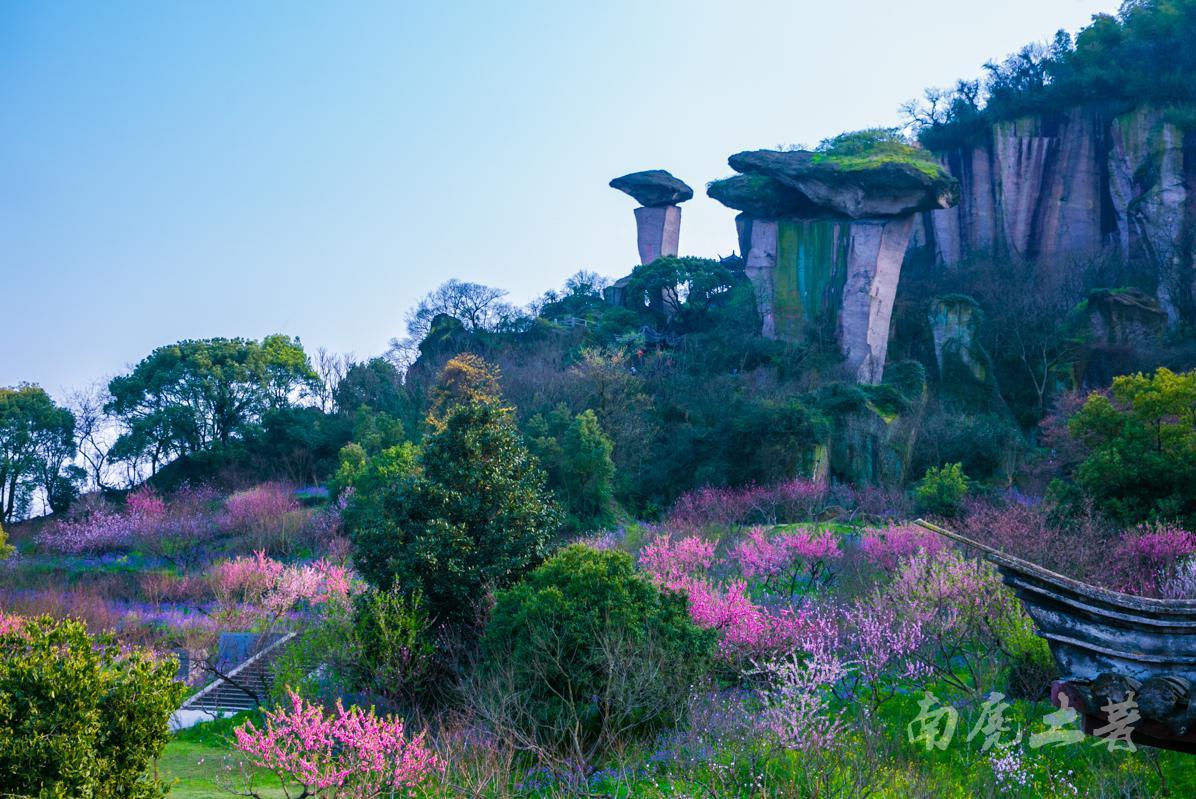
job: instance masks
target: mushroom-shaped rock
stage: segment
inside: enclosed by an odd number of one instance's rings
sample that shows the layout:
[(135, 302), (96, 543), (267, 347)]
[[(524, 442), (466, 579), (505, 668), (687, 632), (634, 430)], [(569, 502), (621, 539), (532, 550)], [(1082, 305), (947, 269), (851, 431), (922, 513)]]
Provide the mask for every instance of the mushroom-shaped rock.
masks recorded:
[(831, 216), (808, 200), (805, 196), (773, 178), (756, 174), (741, 174), (713, 181), (707, 185), (707, 195), (730, 208), (744, 212), (747, 216), (759, 219), (773, 219), (785, 217), (812, 218)]
[(691, 187), (665, 170), (648, 170), (628, 174), (611, 180), (608, 185), (631, 196), (644, 207), (661, 207), (685, 202), (693, 197), (693, 191)]
[(943, 167), (911, 147), (910, 154), (896, 154), (888, 151), (873, 155), (838, 155), (820, 152), (759, 150), (737, 153), (729, 158), (730, 167), (741, 173), (772, 178), (805, 198), (810, 205), (855, 219), (891, 217), (954, 206), (958, 199), (959, 183)]

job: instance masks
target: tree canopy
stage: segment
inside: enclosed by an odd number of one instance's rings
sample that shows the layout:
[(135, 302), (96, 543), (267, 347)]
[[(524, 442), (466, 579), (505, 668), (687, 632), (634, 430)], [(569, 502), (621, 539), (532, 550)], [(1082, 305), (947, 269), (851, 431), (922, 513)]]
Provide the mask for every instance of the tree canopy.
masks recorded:
[(1136, 374), (1116, 377), (1109, 394), (1093, 393), (1069, 422), (1070, 430), (1091, 452), (1076, 470), (1076, 483), (1114, 517), (1129, 522), (1155, 518), (1179, 518), (1196, 523), (1196, 371), (1178, 374), (1162, 367), (1152, 375)]
[(1065, 31), (1058, 31), (1050, 45), (1029, 44), (1003, 60), (985, 63), (985, 78), (980, 81), (961, 80), (950, 90), (928, 89), (924, 101), (908, 103), (905, 109), (925, 145), (936, 150), (959, 145), (982, 133), (991, 122), (1051, 111), (1082, 103), (1127, 103), (1191, 104), (1196, 100), (1196, 0), (1126, 0), (1116, 15), (1098, 14), (1074, 38)]
[(50, 500), (57, 500), (61, 495), (65, 465), (74, 453), (74, 415), (67, 409), (57, 405), (40, 386), (24, 384), (13, 388), (0, 388), (0, 523), (8, 523), (25, 514), (36, 490), (40, 488), (46, 491)]
[(110, 399), (104, 409), (118, 418), (125, 429), (112, 449), (119, 459), (147, 459), (154, 470), (171, 459), (243, 438), (267, 411), (288, 406), (295, 396), (313, 387), (318, 378), (298, 339), (275, 334), (258, 341), (239, 338), (188, 340), (155, 349), (128, 374), (114, 378), (109, 384)]

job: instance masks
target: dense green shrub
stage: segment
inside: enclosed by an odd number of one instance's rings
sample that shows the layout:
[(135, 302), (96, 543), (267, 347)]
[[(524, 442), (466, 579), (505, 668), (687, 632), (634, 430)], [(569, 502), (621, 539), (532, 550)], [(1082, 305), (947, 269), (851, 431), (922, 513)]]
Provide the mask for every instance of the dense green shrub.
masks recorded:
[(418, 594), (408, 596), (396, 588), (387, 591), (371, 590), (356, 598), (352, 618), (352, 669), (355, 685), (390, 699), (408, 703), (418, 700), (429, 689), (436, 656), (433, 625)]
[(1007, 692), (1010, 697), (1035, 701), (1048, 697), (1051, 683), (1060, 673), (1045, 639), (1038, 635), (1032, 620), (1019, 606), (1014, 612), (992, 616), (993, 631), (1008, 656)]
[(630, 277), (626, 291), (630, 302), (640, 308), (645, 304), (659, 326), (672, 328), (682, 332), (693, 332), (707, 328), (715, 320), (716, 310), (730, 298), (733, 286), (745, 280), (719, 261), (695, 257), (662, 256), (651, 263), (637, 266)]
[(0, 560), (5, 559), (12, 555), (15, 550), (13, 546), (9, 545), (7, 541), (7, 535), (2, 526), (0, 526)]
[(372, 460), (353, 483), (354, 491), (342, 518), (355, 547), (355, 565), (372, 584), (385, 590), (396, 584), (409, 594), (419, 591), (427, 601), (430, 614), (438, 622), (459, 623), (473, 621), (478, 605), (490, 590), (510, 585), (543, 559), (548, 542), (558, 528), (558, 511), (546, 491), (544, 474), (516, 431), (511, 412), (494, 401), (482, 400), (451, 406), (413, 463), (391, 449), (382, 465)]
[(1196, 524), (1196, 371), (1177, 374), (1161, 367), (1154, 375), (1126, 375), (1115, 378), (1109, 395), (1094, 393), (1069, 421), (1069, 429), (1090, 451), (1075, 471), (1075, 480), (1082, 491), (1098, 503), (1101, 509), (1121, 522), (1130, 523), (1156, 518), (1177, 518)]
[(0, 783), (5, 795), (83, 799), (138, 799), (162, 796), (166, 790), (151, 769), (168, 740), (167, 720), (185, 695), (185, 686), (173, 680), (178, 666), (174, 659), (157, 660), (141, 650), (123, 650), (109, 634), (89, 636), (82, 621), (53, 619), (48, 616), (22, 621), (0, 633)]
[[(291, 690), (307, 697), (317, 697), (329, 703), (350, 695), (363, 704), (378, 704), (389, 710), (427, 709), (436, 705), (450, 685), (442, 679), (448, 653), (437, 650), (436, 631), (418, 594), (409, 596), (395, 587), (385, 591), (372, 589), (355, 597), (351, 608), (327, 608), (317, 623), (308, 626), (293, 645), (289, 647), (274, 661), (272, 699), (285, 703)], [(319, 663), (323, 667), (313, 672), (310, 664)]]
[(968, 492), (968, 482), (967, 477), (960, 463), (954, 463), (928, 469), (922, 480), (915, 486), (914, 493), (915, 504), (919, 512), (937, 516), (950, 517), (958, 515)]
[(557, 497), (566, 513), (565, 527), (573, 532), (600, 529), (613, 523), (615, 517), (614, 490), (615, 466), (611, 458), (613, 444), (603, 431), (594, 411), (588, 409), (575, 416), (562, 404), (545, 414), (537, 414), (527, 422), (526, 431), (529, 447), (547, 471), (549, 486)]
[(683, 596), (659, 590), (648, 578), (636, 572), (629, 554), (572, 545), (545, 562), (522, 582), (501, 593), (482, 641), (483, 671), (491, 677), (491, 698), (501, 704), (505, 712), (489, 707), (483, 711), (517, 737), (551, 750), (586, 756), (634, 738), (651, 734), (677, 722), (691, 688), (706, 672), (713, 642), (710, 634), (691, 623)]
[(977, 480), (984, 480), (1008, 473), (1012, 470), (1023, 447), (1020, 433), (1006, 414), (945, 411), (938, 407), (928, 414), (920, 432), (911, 467), (912, 474), (917, 474), (942, 463), (960, 463), (965, 473)]

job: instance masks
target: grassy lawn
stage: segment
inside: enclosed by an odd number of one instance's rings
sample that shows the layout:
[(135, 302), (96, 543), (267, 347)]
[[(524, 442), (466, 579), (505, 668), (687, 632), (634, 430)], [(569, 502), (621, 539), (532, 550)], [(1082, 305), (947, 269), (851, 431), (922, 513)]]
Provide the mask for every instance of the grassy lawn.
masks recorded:
[[(230, 770), (231, 760), (228, 748), (215, 745), (178, 740), (171, 740), (158, 762), (159, 774), (164, 783), (171, 787), (169, 795), (173, 799), (226, 799), (231, 795), (223, 790), (218, 785), (236, 779), (238, 773), (235, 766)], [(258, 792), (264, 797), (284, 799), (285, 795), (270, 775), (263, 772), (256, 783)]]

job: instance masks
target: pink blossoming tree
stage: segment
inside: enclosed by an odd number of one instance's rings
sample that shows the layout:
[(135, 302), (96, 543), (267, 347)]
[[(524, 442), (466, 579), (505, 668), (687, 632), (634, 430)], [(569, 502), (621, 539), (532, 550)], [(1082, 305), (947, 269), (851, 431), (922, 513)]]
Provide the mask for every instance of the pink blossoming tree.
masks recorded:
[[(284, 785), (297, 783), (302, 789), (295, 799), (318, 796), (330, 799), (374, 799), (411, 796), (416, 788), (443, 769), (443, 763), (425, 742), (425, 732), (409, 738), (402, 720), (391, 717), (380, 717), (356, 707), (346, 710), (338, 699), (334, 713), (328, 715), (320, 705), (307, 702), (293, 692), (289, 695), (290, 707), (283, 706), (266, 713), (264, 728), (258, 729), (251, 721), (235, 730), (235, 746), (255, 767), (272, 771)], [(249, 795), (259, 796), (250, 785)]]

